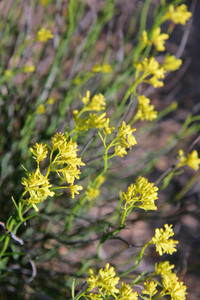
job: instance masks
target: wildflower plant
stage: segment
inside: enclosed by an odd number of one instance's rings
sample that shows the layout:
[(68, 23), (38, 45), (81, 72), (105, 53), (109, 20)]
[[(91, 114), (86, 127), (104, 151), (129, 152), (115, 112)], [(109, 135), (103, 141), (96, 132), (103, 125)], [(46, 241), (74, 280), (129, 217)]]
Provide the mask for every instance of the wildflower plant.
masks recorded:
[[(0, 85), (4, 95), (9, 91), (15, 91), (15, 84), (19, 98), (24, 96), (23, 86), (28, 85), (31, 99), (27, 93), (25, 102), (27, 118), (23, 119), (25, 108), (11, 105), (6, 115), (13, 117), (18, 110), (21, 119), (12, 121), (8, 127), (9, 134), (23, 124), (18, 133), (19, 141), (13, 142), (12, 155), (3, 157), (2, 170), (9, 169), (9, 158), (16, 155), (24, 165), (20, 170), (21, 193), (11, 195), (13, 210), (5, 222), (0, 222), (2, 230), (0, 256), (0, 278), (4, 283), (10, 272), (12, 284), (18, 280), (12, 280), (13, 270), (12, 260), (21, 266), (21, 275), (30, 274), (24, 267), (29, 263), (32, 269), (30, 277), (23, 286), (26, 290), (26, 298), (30, 296), (32, 287), (27, 287), (34, 279), (33, 289), (39, 293), (43, 290), (41, 282), (37, 278), (37, 266), (49, 274), (49, 282), (45, 288), (45, 296), (77, 299), (117, 299), (121, 300), (154, 299), (163, 299), (184, 300), (188, 291), (185, 285), (179, 278), (175, 266), (168, 261), (160, 262), (159, 256), (170, 255), (178, 251), (172, 224), (164, 223), (164, 228), (155, 226), (154, 237), (142, 238), (140, 244), (133, 245), (128, 242), (124, 233), (134, 226), (135, 221), (157, 215), (161, 206), (157, 191), (167, 187), (173, 176), (181, 174), (183, 167), (187, 165), (195, 171), (199, 170), (200, 160), (196, 149), (186, 154), (181, 149), (174, 165), (153, 183), (151, 171), (157, 162), (153, 155), (160, 156), (175, 147), (184, 136), (189, 136), (199, 131), (193, 124), (199, 116), (189, 117), (178, 135), (165, 147), (155, 153), (140, 154), (141, 139), (145, 131), (150, 139), (160, 119), (178, 106), (173, 104), (163, 111), (159, 111), (145, 88), (156, 89), (164, 86), (164, 81), (169, 72), (174, 72), (182, 66), (182, 59), (168, 52), (167, 42), (176, 23), (184, 26), (191, 16), (182, 0), (175, 0), (171, 5), (162, 0), (156, 7), (152, 26), (147, 29), (146, 22), (148, 9), (151, 1), (144, 1), (136, 43), (130, 53), (121, 65), (107, 49), (104, 58), (98, 62), (94, 53), (101, 31), (116, 14), (115, 1), (109, 0), (102, 4), (100, 18), (94, 10), (92, 14), (97, 19), (89, 25), (84, 1), (70, 1), (66, 4), (56, 3), (52, 1), (40, 1), (31, 8), (42, 6), (42, 10), (53, 14), (50, 23), (46, 17), (44, 24), (35, 25), (33, 32), (26, 37), (9, 62), (9, 66), (2, 67)], [(138, 271), (138, 266), (150, 251), (157, 252), (155, 267), (151, 270)], [(122, 252), (117, 245), (118, 240), (133, 251), (127, 266), (116, 259)], [(134, 165), (130, 164), (125, 171), (119, 164), (126, 159), (130, 159), (133, 152), (137, 161)], [(116, 255), (109, 255), (109, 242), (116, 248)], [(131, 169), (131, 177), (123, 174)], [(42, 59), (50, 53), (46, 63)], [(82, 39), (83, 31), (87, 31), (86, 37)], [(4, 98), (1, 106), (6, 109)], [(6, 25), (6, 34), (10, 31)], [(50, 38), (55, 43), (49, 43)]]

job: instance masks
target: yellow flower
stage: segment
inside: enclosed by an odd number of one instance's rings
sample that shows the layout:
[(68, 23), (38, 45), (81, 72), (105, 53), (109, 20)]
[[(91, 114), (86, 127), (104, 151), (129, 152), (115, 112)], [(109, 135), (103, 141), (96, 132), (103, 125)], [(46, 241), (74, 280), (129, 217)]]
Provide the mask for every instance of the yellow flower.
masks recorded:
[(156, 49), (156, 50), (160, 51), (164, 51), (165, 49), (164, 44), (166, 39), (167, 40), (169, 37), (169, 35), (164, 33), (162, 35), (161, 32), (161, 28), (159, 27), (157, 28), (153, 31), (153, 32), (151, 40), (154, 45)]
[[(163, 86), (163, 82), (162, 82), (159, 80), (164, 78), (165, 71), (166, 72), (164, 68), (160, 66), (158, 62), (156, 61), (154, 57), (149, 58), (151, 59), (145, 58), (141, 63), (137, 63), (135, 64), (136, 72), (136, 79), (138, 79), (139, 75), (141, 72), (143, 73), (140, 78), (141, 83), (142, 82), (145, 82), (154, 86), (155, 88)], [(148, 77), (151, 76), (150, 78)]]
[(11, 70), (7, 69), (4, 71), (4, 76), (9, 77), (10, 77), (14, 74), (13, 73)]
[(159, 254), (160, 255), (164, 254), (162, 253), (172, 254), (172, 253), (177, 251), (175, 247), (178, 242), (178, 241), (171, 239), (169, 239), (170, 237), (174, 235), (174, 233), (172, 227), (171, 229), (172, 225), (165, 224), (164, 226), (165, 228), (165, 232), (162, 227), (161, 229), (156, 228), (155, 232), (155, 236), (151, 239), (152, 243), (156, 245), (156, 250)]
[(35, 158), (38, 163), (39, 163), (39, 162), (44, 160), (47, 156), (48, 150), (47, 151), (47, 146), (46, 144), (44, 145), (36, 143), (33, 147), (34, 148), (30, 148), (30, 150), (33, 154), (34, 160)]
[(185, 166), (183, 165), (188, 165), (188, 166), (196, 171), (199, 169), (200, 162), (200, 158), (198, 156), (198, 152), (195, 150), (194, 150), (189, 154), (186, 156), (188, 157), (184, 156), (184, 153), (182, 149), (180, 149), (179, 152), (179, 156), (176, 158), (180, 159), (180, 161), (177, 166), (178, 167)]
[(120, 288), (118, 297), (116, 298), (119, 300), (136, 300), (138, 299), (138, 295), (137, 292), (133, 292), (131, 287), (129, 286), (131, 285), (125, 284), (122, 282), (121, 284), (121, 288)]
[(86, 194), (88, 200), (91, 201), (95, 199), (99, 196), (100, 192), (101, 191), (97, 188), (95, 188), (91, 187), (87, 189)]
[(87, 90), (86, 95), (80, 100), (85, 104), (83, 105), (87, 105), (90, 100), (90, 92), (91, 91)]
[(156, 274), (163, 276), (164, 276), (169, 273), (171, 273), (171, 270), (175, 267), (174, 265), (170, 265), (169, 261), (163, 261), (165, 262), (160, 262), (158, 265), (156, 262), (155, 266), (155, 270)]
[(186, 299), (185, 296), (187, 293), (186, 291), (187, 287), (182, 283), (184, 282), (179, 281), (177, 276), (175, 275), (177, 274), (170, 272), (172, 273), (165, 274), (162, 278), (162, 282), (164, 289), (163, 294), (170, 294), (172, 300), (182, 300)]
[(195, 150), (193, 150), (192, 153), (188, 154), (187, 157), (187, 165), (191, 168), (197, 171), (199, 168), (200, 162), (200, 158), (198, 156), (198, 152)]
[(66, 139), (63, 133), (57, 133), (54, 135), (55, 136), (51, 138), (53, 149), (54, 150), (56, 150), (60, 148), (60, 146), (61, 148), (63, 144), (66, 143)]
[(22, 178), (22, 183), (25, 187), (25, 190), (24, 195), (27, 193), (29, 193), (29, 198), (23, 201), (25, 201), (28, 205), (29, 203), (33, 204), (34, 208), (37, 206), (34, 204), (37, 204), (45, 200), (48, 196), (53, 197), (55, 193), (49, 190), (51, 189), (48, 189), (52, 186), (49, 182), (48, 178), (47, 178), (41, 174), (39, 169), (37, 169), (36, 172), (28, 172), (27, 175), (28, 178)]
[(150, 101), (151, 100), (147, 98), (143, 95), (139, 96), (138, 97), (139, 103), (137, 112), (135, 118), (136, 119), (141, 119), (142, 121), (144, 120), (151, 121), (157, 118), (157, 111), (154, 111), (154, 107), (153, 105), (149, 105)]
[(100, 187), (103, 183), (105, 181), (105, 177), (101, 175), (93, 182), (95, 183), (90, 183), (88, 187), (86, 192), (86, 196), (89, 201), (91, 201), (95, 199), (99, 196), (100, 192), (99, 187), (100, 189)]
[(115, 155), (118, 156), (122, 157), (123, 159), (124, 155), (126, 155), (127, 153), (127, 152), (124, 146), (123, 148), (121, 145), (119, 145), (115, 147)]
[(79, 190), (83, 190), (83, 187), (78, 185), (71, 185), (69, 186), (72, 198), (73, 200), (75, 195), (75, 194), (79, 194), (78, 190), (79, 192)]
[(162, 22), (163, 22), (169, 19), (170, 20), (171, 20), (176, 24), (180, 24), (185, 25), (188, 20), (189, 20), (192, 15), (192, 13), (190, 12), (188, 12), (187, 7), (185, 4), (179, 5), (181, 6), (174, 7), (173, 3), (172, 5), (169, 6), (168, 10), (164, 16), (163, 15)]
[(74, 110), (73, 113), (75, 116), (80, 112), (78, 110)]
[(179, 69), (182, 64), (182, 60), (181, 59), (177, 59), (174, 55), (166, 55), (164, 60), (162, 66), (166, 71), (174, 71), (178, 69)]
[(144, 294), (149, 295), (149, 299), (150, 299), (158, 292), (156, 288), (157, 287), (157, 283), (152, 281), (150, 281), (146, 280), (148, 281), (144, 282), (145, 289), (141, 292)]
[(47, 100), (47, 104), (52, 105), (54, 104), (55, 100), (52, 98), (50, 98)]
[(41, 42), (47, 42), (50, 38), (51, 40), (54, 36), (50, 30), (43, 28), (41, 28), (37, 33), (37, 39)]
[(91, 294), (87, 295), (88, 298), (92, 300), (103, 300), (102, 296), (100, 294), (96, 294), (90, 293)]
[(91, 71), (97, 73), (101, 72), (102, 73), (108, 73), (112, 72), (112, 69), (110, 65), (106, 63), (105, 63), (102, 65), (96, 64), (92, 69)]
[(116, 138), (120, 139), (120, 142), (121, 146), (129, 148), (134, 145), (137, 144), (135, 137), (131, 134), (137, 129), (131, 129), (131, 126), (126, 124), (123, 120), (122, 122), (118, 129), (118, 133)]
[(23, 73), (31, 73), (35, 71), (35, 67), (33, 65), (27, 66), (29, 65), (24, 65), (21, 70), (22, 70)]
[(155, 46), (156, 50), (160, 51), (164, 51), (165, 49), (164, 44), (166, 39), (167, 40), (169, 37), (169, 35), (164, 33), (162, 35), (161, 32), (161, 28), (159, 27), (153, 30), (152, 36), (149, 40), (146, 31), (143, 31), (142, 36), (144, 45), (147, 46), (147, 45), (151, 45), (153, 44)]
[(42, 103), (41, 105), (39, 105), (37, 109), (37, 113), (42, 114), (46, 113), (45, 112), (45, 107)]
[(93, 97), (91, 101), (87, 107), (88, 110), (96, 111), (100, 112), (98, 111), (104, 110), (106, 105), (105, 100), (106, 100), (104, 96), (101, 94), (97, 95), (93, 96)]
[(95, 288), (99, 288), (99, 293), (104, 295), (105, 297), (106, 298), (112, 295), (113, 296), (115, 297), (115, 294), (119, 292), (119, 291), (116, 287), (119, 281), (119, 277), (116, 277), (115, 270), (114, 272), (114, 267), (110, 267), (109, 263), (108, 265), (107, 263), (104, 270), (102, 269), (99, 270), (99, 275), (95, 276), (93, 271), (91, 270), (89, 270), (90, 276), (87, 280), (89, 286), (88, 288), (90, 291)]
[(112, 133), (115, 128), (114, 126), (110, 127), (109, 126), (110, 119), (108, 117), (105, 122), (105, 126), (103, 132), (105, 135), (106, 136)]
[(87, 124), (89, 127), (93, 127), (99, 129), (100, 129), (104, 128), (106, 120), (105, 115), (106, 117), (106, 113), (100, 114), (102, 115), (98, 115), (95, 113), (93, 114), (89, 114), (89, 118), (87, 120)]
[(139, 177), (136, 179), (136, 183), (131, 184), (128, 188), (126, 193), (123, 193), (125, 201), (125, 203), (123, 209), (126, 209), (132, 207), (137, 207), (146, 210), (157, 210), (157, 208), (155, 205), (155, 200), (158, 199), (157, 193), (158, 189), (154, 184), (155, 183), (149, 183), (148, 180), (144, 177)]
[[(54, 137), (52, 137), (52, 149), (53, 151), (58, 150), (58, 152), (51, 164), (51, 168), (50, 170), (57, 173), (59, 177), (67, 181), (67, 183), (71, 184), (72, 185), (74, 184), (74, 180), (79, 178), (79, 174), (81, 173), (78, 167), (82, 166), (80, 165), (85, 165), (81, 160), (81, 159), (77, 157), (77, 144), (72, 142), (72, 140), (71, 140), (67, 142), (67, 141), (63, 134), (59, 133), (56, 133)], [(71, 194), (73, 195), (77, 192), (72, 188), (73, 193)]]

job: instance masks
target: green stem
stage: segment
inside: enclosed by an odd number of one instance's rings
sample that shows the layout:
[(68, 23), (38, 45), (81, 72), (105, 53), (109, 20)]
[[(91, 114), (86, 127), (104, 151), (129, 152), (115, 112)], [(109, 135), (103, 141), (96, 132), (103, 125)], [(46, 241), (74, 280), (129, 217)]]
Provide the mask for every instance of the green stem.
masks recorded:
[(139, 265), (144, 254), (145, 249), (151, 244), (150, 242), (148, 243), (144, 246), (139, 254), (138, 259), (137, 257), (136, 264), (134, 266), (123, 272), (119, 274), (120, 277), (125, 275), (135, 270)]

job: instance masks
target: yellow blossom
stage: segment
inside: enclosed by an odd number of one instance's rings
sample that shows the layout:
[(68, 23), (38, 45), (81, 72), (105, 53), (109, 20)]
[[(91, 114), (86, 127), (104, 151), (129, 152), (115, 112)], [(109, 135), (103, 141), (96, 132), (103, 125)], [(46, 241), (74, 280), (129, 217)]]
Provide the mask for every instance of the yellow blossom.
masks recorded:
[(122, 122), (118, 129), (118, 133), (116, 138), (120, 139), (120, 142), (121, 146), (129, 148), (134, 145), (137, 144), (135, 137), (131, 134), (136, 130), (135, 128), (131, 129), (131, 126), (128, 124), (127, 126), (126, 124), (123, 120)]
[(73, 113), (75, 116), (80, 112), (78, 110), (74, 110)]
[(45, 145), (44, 145), (36, 143), (33, 147), (34, 148), (30, 148), (30, 150), (33, 154), (34, 160), (35, 158), (38, 163), (39, 163), (39, 162), (44, 160), (47, 156), (48, 151), (46, 143)]
[(47, 100), (47, 104), (52, 105), (54, 104), (55, 100), (52, 98), (50, 98)]
[(47, 42), (50, 38), (51, 40), (54, 36), (50, 30), (43, 28), (41, 28), (37, 33), (37, 39), (41, 42)]
[(116, 296), (114, 295), (119, 292), (119, 289), (116, 288), (116, 284), (117, 285), (119, 281), (119, 277), (116, 277), (115, 270), (114, 272), (114, 267), (110, 267), (109, 263), (108, 265), (107, 263), (104, 270), (102, 269), (99, 270), (99, 275), (96, 275), (95, 277), (93, 270), (89, 270), (90, 276), (87, 280), (89, 286), (88, 289), (90, 291), (94, 289), (94, 288), (98, 288), (99, 289), (99, 293), (104, 295), (106, 298), (112, 295), (112, 296)]
[(144, 45), (147, 46), (147, 45), (151, 45), (153, 44), (155, 46), (156, 50), (160, 51), (164, 51), (165, 49), (164, 44), (166, 39), (167, 40), (169, 37), (169, 35), (164, 33), (162, 35), (161, 32), (161, 28), (159, 27), (155, 29), (154, 28), (152, 35), (150, 39), (148, 39), (147, 32), (145, 31), (143, 31), (142, 36)]
[(145, 289), (141, 292), (144, 294), (149, 295), (149, 299), (150, 299), (158, 292), (156, 288), (157, 287), (157, 283), (152, 281), (150, 281), (146, 280), (148, 281), (144, 282)]
[(35, 208), (35, 204), (37, 204), (43, 201), (49, 196), (53, 197), (54, 196), (54, 192), (50, 191), (50, 189), (48, 189), (52, 186), (49, 182), (48, 178), (42, 175), (39, 169), (37, 169), (36, 172), (28, 172), (27, 174), (27, 178), (22, 178), (22, 183), (25, 187), (25, 190), (24, 195), (27, 193), (29, 193), (29, 198), (25, 200), (24, 200), (27, 204), (32, 203), (30, 204), (34, 204), (34, 208)]
[(182, 60), (181, 59), (177, 59), (174, 55), (166, 55), (163, 62), (162, 67), (167, 71), (174, 71), (178, 69), (179, 69), (182, 64)]
[(90, 100), (90, 92), (91, 91), (87, 90), (86, 95), (80, 100), (85, 104), (83, 105), (87, 105)]
[(149, 183), (147, 179), (144, 177), (142, 177), (141, 176), (136, 179), (136, 183), (131, 184), (128, 188), (126, 193), (123, 193), (125, 201), (125, 203), (123, 209), (127, 209), (131, 207), (137, 207), (146, 210), (157, 210), (157, 208), (155, 205), (155, 200), (158, 199), (157, 193), (158, 189), (154, 184), (155, 183)]
[(54, 150), (56, 150), (60, 148), (60, 146), (61, 148), (63, 144), (66, 143), (66, 139), (63, 133), (57, 133), (54, 135), (55, 136), (51, 138), (53, 149)]
[(159, 27), (157, 28), (153, 31), (153, 32), (151, 40), (155, 47), (158, 51), (164, 51), (165, 49), (164, 44), (166, 39), (167, 40), (169, 37), (169, 35), (164, 33), (162, 35), (161, 32), (161, 28)]
[(188, 154), (187, 157), (187, 165), (191, 168), (197, 171), (199, 168), (200, 162), (200, 158), (198, 156), (198, 152), (195, 150), (193, 150), (192, 153)]
[(175, 247), (178, 242), (178, 241), (171, 239), (169, 239), (170, 237), (174, 235), (174, 233), (172, 227), (171, 229), (172, 225), (164, 224), (165, 230), (162, 228), (160, 229), (156, 228), (155, 232), (155, 236), (151, 239), (152, 243), (156, 245), (156, 250), (159, 254), (160, 255), (164, 254), (162, 253), (172, 254), (172, 253), (177, 251)]
[(115, 155), (118, 156), (122, 157), (123, 159), (124, 155), (126, 155), (127, 153), (127, 152), (124, 146), (123, 148), (121, 145), (119, 145), (115, 147)]
[(160, 262), (158, 265), (156, 262), (155, 266), (155, 270), (156, 274), (163, 276), (164, 276), (169, 273), (171, 273), (171, 270), (175, 267), (174, 265), (170, 265), (169, 261), (163, 261), (165, 262)]
[(161, 292), (164, 294), (170, 294), (172, 300), (184, 300), (187, 298), (185, 297), (187, 293), (186, 291), (187, 287), (182, 283), (184, 282), (179, 281), (177, 276), (176, 275), (176, 274), (171, 272), (166, 274), (162, 277), (162, 282), (164, 289), (165, 290)]
[[(140, 80), (141, 82), (145, 82), (154, 86), (155, 88), (163, 86), (163, 82), (159, 80), (164, 78), (165, 71), (166, 72), (164, 68), (160, 66), (158, 62), (156, 61), (154, 57), (149, 58), (151, 59), (145, 58), (141, 63), (137, 63), (135, 64), (136, 72), (136, 79), (138, 79), (139, 75), (140, 75)], [(142, 75), (139, 74), (143, 73)]]
[(27, 66), (29, 65), (24, 65), (21, 70), (22, 70), (23, 73), (31, 73), (35, 71), (35, 67), (33, 65)]
[(106, 105), (105, 100), (106, 100), (104, 96), (101, 94), (97, 95), (94, 95), (91, 101), (88, 105), (87, 108), (89, 110), (96, 111), (100, 112), (98, 111), (104, 110)]
[(138, 103), (138, 109), (135, 117), (136, 121), (138, 119), (144, 120), (151, 121), (157, 118), (157, 111), (154, 110), (154, 106), (153, 105), (149, 105), (150, 101), (151, 100), (147, 98), (143, 95), (139, 96), (138, 95), (139, 105)]
[(40, 114), (44, 114), (45, 112), (45, 106), (42, 104), (40, 104), (37, 109), (37, 113)]
[(92, 69), (91, 71), (97, 73), (101, 73), (99, 72), (104, 73), (108, 73), (112, 72), (112, 69), (110, 65), (106, 63), (105, 63), (102, 65), (96, 64)]
[(132, 287), (131, 289), (130, 285), (126, 284), (125, 285), (122, 281), (121, 286), (121, 287), (119, 291), (119, 294), (117, 298), (119, 300), (136, 300), (138, 299), (138, 295), (137, 292), (133, 292)]
[(100, 192), (100, 187), (103, 183), (105, 181), (105, 177), (101, 175), (94, 181), (95, 182), (90, 183), (87, 189), (86, 194), (88, 200), (91, 201), (95, 199), (99, 196)]
[(188, 165), (188, 166), (196, 171), (199, 169), (200, 162), (200, 158), (198, 156), (198, 152), (195, 150), (194, 150), (190, 153), (186, 156), (188, 157), (185, 156), (183, 151), (181, 148), (179, 151), (179, 156), (176, 158), (180, 159), (180, 161), (177, 166), (178, 167), (185, 166), (183, 165)]
[(7, 77), (11, 77), (13, 74), (13, 72), (11, 70), (7, 69), (4, 71), (4, 75)]
[(105, 122), (105, 126), (103, 130), (103, 132), (105, 135), (106, 136), (112, 133), (115, 128), (114, 126), (110, 127), (109, 126), (110, 119), (108, 117)]
[(88, 188), (86, 192), (86, 196), (89, 201), (91, 201), (95, 199), (99, 196), (100, 192), (101, 191), (97, 188), (89, 187), (91, 188)]
[(75, 194), (79, 194), (79, 191), (84, 189), (82, 188), (84, 187), (77, 185), (71, 185), (69, 186), (72, 198), (73, 200), (75, 195)]
[(178, 24), (185, 25), (187, 21), (191, 18), (192, 14), (191, 12), (188, 12), (187, 7), (185, 4), (181, 4), (181, 5), (176, 7), (172, 4), (171, 4), (168, 9), (168, 10), (164, 16), (163, 15), (162, 22), (163, 22), (167, 20), (171, 20), (176, 24)]
[[(51, 168), (50, 170), (57, 173), (60, 178), (64, 179), (68, 183), (72, 185), (74, 184), (74, 180), (79, 178), (79, 174), (81, 173), (78, 167), (82, 166), (80, 165), (85, 165), (81, 160), (81, 159), (77, 157), (77, 151), (78, 151), (76, 143), (72, 142), (72, 140), (68, 141), (66, 139), (63, 134), (59, 133), (55, 133), (57, 134), (52, 138), (52, 149), (53, 151), (58, 150), (58, 152), (55, 157), (51, 164)], [(75, 192), (73, 187), (72, 190)]]
[(96, 294), (90, 293), (91, 294), (87, 295), (88, 298), (92, 300), (103, 300), (102, 296), (100, 294)]
[(98, 115), (95, 113), (93, 114), (89, 114), (89, 117), (87, 121), (87, 125), (90, 127), (94, 127), (95, 128), (100, 129), (104, 128), (106, 120), (105, 115), (106, 117), (106, 113), (100, 114), (102, 115)]

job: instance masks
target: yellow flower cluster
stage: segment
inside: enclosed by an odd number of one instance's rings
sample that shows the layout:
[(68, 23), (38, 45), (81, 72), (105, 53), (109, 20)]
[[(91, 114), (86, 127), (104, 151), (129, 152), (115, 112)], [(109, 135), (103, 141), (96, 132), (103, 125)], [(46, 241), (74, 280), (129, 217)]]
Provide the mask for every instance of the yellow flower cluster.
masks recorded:
[(164, 44), (166, 39), (167, 40), (169, 37), (169, 35), (164, 33), (162, 35), (161, 33), (161, 29), (162, 28), (158, 27), (157, 28), (153, 30), (151, 37), (152, 38), (148, 38), (148, 36), (147, 31), (143, 31), (142, 36), (142, 38), (144, 46), (145, 48), (147, 45), (151, 45), (153, 44), (156, 49), (156, 50), (160, 51), (164, 51), (165, 49)]
[(50, 30), (43, 28), (41, 28), (37, 33), (37, 37), (38, 41), (43, 42), (47, 42), (48, 40), (53, 38), (54, 36)]
[(188, 166), (196, 171), (199, 169), (200, 162), (200, 158), (198, 156), (198, 152), (195, 150), (194, 150), (189, 154), (186, 156), (185, 156), (183, 151), (181, 148), (179, 151), (179, 156), (176, 158), (180, 159), (180, 161), (177, 166), (177, 167), (181, 167), (185, 165), (189, 165)]
[(32, 65), (28, 66), (30, 65), (24, 65), (21, 70), (23, 73), (33, 73), (35, 71), (35, 67)]
[(95, 199), (99, 196), (100, 192), (100, 188), (104, 181), (105, 181), (105, 176), (104, 178), (101, 174), (93, 184), (93, 182), (89, 184), (86, 192), (86, 196), (89, 201), (91, 201)]
[(181, 59), (177, 59), (174, 55), (171, 55), (171, 56), (167, 54), (164, 59), (162, 64), (159, 64), (154, 57), (148, 58), (150, 59), (146, 58), (141, 62), (135, 64), (136, 71), (135, 78), (138, 82), (138, 83), (143, 82), (147, 83), (154, 86), (155, 88), (162, 87), (164, 82), (160, 81), (165, 78), (165, 73), (168, 71), (174, 71), (180, 68), (182, 61)]
[(165, 230), (162, 228), (160, 229), (156, 228), (155, 232), (155, 236), (152, 238), (151, 243), (156, 245), (156, 251), (160, 254), (158, 255), (163, 255), (163, 253), (167, 253), (172, 254), (172, 253), (177, 251), (175, 247), (178, 242), (178, 241), (169, 238), (174, 235), (174, 233), (172, 227), (171, 229), (172, 225), (164, 224)]
[(171, 271), (174, 267), (174, 265), (170, 265), (168, 261), (166, 261), (155, 265), (155, 271), (157, 275), (161, 275), (162, 281), (162, 290), (160, 294), (161, 297), (164, 297), (166, 295), (170, 295), (172, 300), (185, 300), (186, 298), (186, 286), (182, 283), (184, 282), (179, 281), (179, 279), (176, 274)]
[[(60, 133), (56, 133), (54, 137), (52, 137), (52, 149), (50, 146), (36, 143), (30, 150), (32, 152), (33, 156), (37, 163), (37, 168), (35, 172), (27, 172), (27, 178), (22, 178), (22, 183), (25, 187), (25, 190), (23, 194), (23, 198), (28, 192), (30, 198), (22, 200), (27, 204), (31, 204), (37, 212), (38, 211), (37, 204), (45, 200), (49, 196), (53, 197), (55, 193), (49, 189), (53, 186), (49, 182), (49, 172), (56, 172), (60, 178), (64, 179), (69, 185), (66, 187), (70, 189), (70, 191), (73, 199), (75, 193), (79, 194), (78, 190), (82, 190), (82, 186), (74, 185), (74, 181), (79, 178), (80, 171), (79, 167), (84, 164), (81, 159), (77, 157), (77, 144), (72, 142), (71, 139), (68, 143), (64, 135)], [(47, 156), (49, 149), (50, 151), (50, 160), (48, 169), (45, 176), (41, 173), (40, 168), (40, 164)]]
[(153, 299), (151, 298), (158, 292), (156, 288), (157, 287), (157, 283), (153, 281), (148, 281), (148, 279), (145, 283), (144, 281), (144, 291), (143, 289), (142, 294), (145, 294), (149, 296), (149, 299)]
[(106, 109), (105, 108), (106, 104), (105, 100), (106, 101), (105, 97), (101, 94), (97, 95), (94, 95), (90, 101), (90, 92), (88, 89), (85, 96), (80, 100), (83, 102), (84, 106), (80, 111), (76, 110), (72, 113), (74, 113), (75, 129), (75, 130), (79, 132), (81, 131), (85, 131), (92, 127), (100, 129), (104, 127), (105, 122), (108, 120), (104, 117), (106, 117), (106, 113), (101, 113), (103, 114), (99, 115), (96, 113), (90, 113), (89, 116), (85, 117), (81, 117), (83, 113), (92, 111), (99, 112)]
[(137, 108), (137, 112), (135, 118), (135, 120), (141, 119), (142, 121), (144, 120), (151, 121), (157, 118), (157, 111), (154, 110), (154, 106), (152, 105), (150, 105), (150, 99), (149, 99), (143, 95), (139, 96), (138, 95), (138, 99), (139, 103)]
[(28, 172), (27, 174), (27, 178), (22, 178), (22, 183), (25, 187), (25, 192), (24, 190), (23, 197), (27, 193), (29, 193), (29, 198), (25, 200), (26, 205), (31, 204), (37, 212), (38, 210), (38, 209), (36, 205), (37, 204), (45, 200), (48, 196), (53, 197), (55, 193), (51, 191), (48, 189), (52, 186), (49, 182), (49, 179), (45, 176), (42, 175), (38, 167), (36, 171), (37, 172)]
[(110, 65), (106, 63), (105, 63), (102, 65), (96, 64), (92, 69), (91, 71), (97, 73), (108, 73), (112, 72), (112, 69)]
[(173, 4), (169, 6), (168, 10), (164, 16), (163, 15), (162, 22), (163, 22), (167, 20), (171, 20), (176, 24), (178, 24), (185, 25), (187, 21), (191, 18), (192, 14), (191, 12), (188, 12), (187, 7), (185, 4), (180, 4), (182, 5), (175, 7)]
[(131, 129), (131, 126), (127, 124), (123, 121), (122, 122), (120, 126), (119, 125), (118, 132), (116, 138), (120, 140), (120, 145), (126, 148), (131, 148), (129, 147), (133, 146), (137, 144), (135, 137), (132, 134), (132, 133), (137, 130), (135, 128)]
[(98, 275), (94, 275), (94, 274), (93, 270), (89, 270), (90, 277), (87, 279), (88, 287), (87, 291), (89, 292), (96, 288), (98, 289), (98, 293), (91, 293), (86, 297), (93, 300), (100, 299), (107, 299), (111, 296), (112, 296), (116, 299), (123, 300), (137, 300), (138, 296), (137, 292), (133, 292), (130, 286), (122, 282), (121, 284), (121, 288), (119, 289), (116, 287), (120, 279), (121, 278), (117, 277), (115, 272), (114, 267), (110, 267), (110, 265), (106, 263), (105, 269), (100, 269)]
[(30, 150), (33, 154), (33, 158), (36, 159), (37, 163), (38, 163), (44, 160), (47, 156), (48, 151), (47, 146), (47, 145), (40, 144), (36, 143), (33, 147), (34, 148), (30, 148)]
[(136, 179), (136, 183), (131, 184), (128, 188), (126, 193), (123, 193), (123, 194), (125, 201), (123, 208), (124, 210), (128, 210), (133, 208), (136, 207), (146, 210), (157, 210), (157, 208), (155, 204), (155, 200), (158, 199), (157, 193), (158, 189), (154, 184), (155, 183), (149, 183), (147, 179), (144, 177), (139, 177)]
[(169, 55), (167, 54), (164, 59), (162, 66), (166, 71), (174, 71), (178, 69), (179, 69), (182, 64), (182, 60), (181, 59), (177, 59), (174, 55)]
[(54, 158), (52, 162), (51, 161), (50, 171), (56, 172), (60, 178), (64, 179), (66, 182), (72, 185), (74, 184), (75, 179), (79, 179), (79, 177), (80, 171), (78, 167), (82, 166), (80, 165), (85, 165), (81, 160), (81, 159), (77, 157), (77, 144), (73, 142), (71, 139), (68, 143), (64, 135), (65, 134), (57, 133), (56, 134), (52, 139), (52, 152), (57, 151), (57, 153)]
[[(136, 75), (135, 76), (137, 81), (139, 74), (140, 76), (139, 81), (141, 82), (145, 82), (154, 86), (155, 88), (164, 86), (163, 85), (163, 82), (159, 80), (164, 78), (165, 71), (166, 72), (164, 68), (161, 66), (159, 64), (154, 57), (149, 58), (151, 59), (146, 58), (140, 63), (135, 64), (136, 71)], [(142, 75), (141, 76), (140, 74), (142, 73)]]
[(36, 112), (39, 114), (45, 114), (45, 110), (46, 112), (45, 107), (43, 104), (40, 104), (37, 108)]

